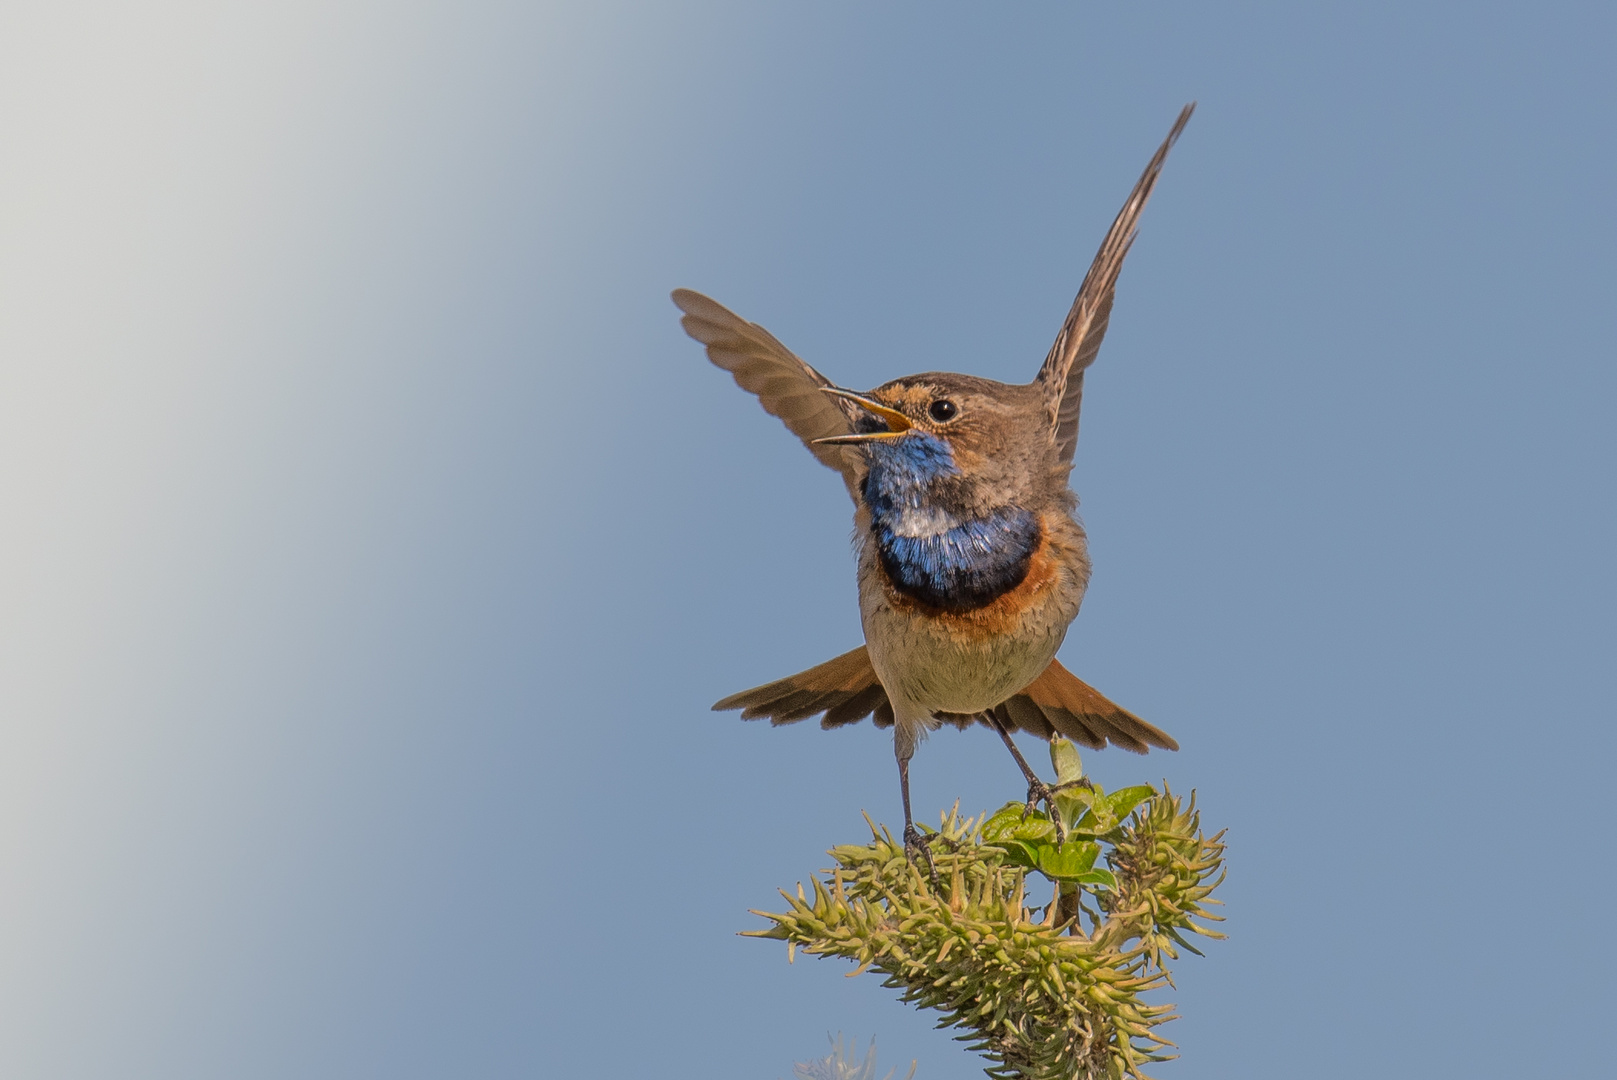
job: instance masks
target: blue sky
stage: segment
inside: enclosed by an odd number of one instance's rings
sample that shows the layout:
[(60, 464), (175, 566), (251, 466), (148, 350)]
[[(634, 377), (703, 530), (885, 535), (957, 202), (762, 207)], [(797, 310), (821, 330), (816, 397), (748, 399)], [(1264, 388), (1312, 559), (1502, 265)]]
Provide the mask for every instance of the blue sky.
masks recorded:
[[(939, 368), (1025, 382), (1038, 367), (1107, 224), (1182, 103), (1201, 103), (1147, 212), (1087, 394), (1075, 478), (1097, 572), (1061, 659), (1181, 741), (1178, 755), (1087, 754), (1105, 785), (1166, 779), (1229, 833), (1228, 940), (1179, 965), (1173, 1077), (1600, 1075), (1616, 958), (1598, 923), (1616, 879), (1604, 854), (1612, 733), (1615, 244), (1612, 12), (1596, 4), (670, 4), (12, 4), (0, 27), (0, 615), (0, 1074), (23, 1077), (783, 1076), (841, 1029), (935, 1080), (980, 1076), (979, 1063), (869, 978), (733, 934), (875, 818), (899, 818), (889, 738), (878, 731), (746, 726), (708, 703), (858, 644), (847, 500), (838, 481), (683, 338), (667, 291), (691, 286), (755, 319), (844, 386)], [(1020, 793), (1009, 756), (986, 731), (936, 735), (915, 760), (917, 806), (989, 809)]]

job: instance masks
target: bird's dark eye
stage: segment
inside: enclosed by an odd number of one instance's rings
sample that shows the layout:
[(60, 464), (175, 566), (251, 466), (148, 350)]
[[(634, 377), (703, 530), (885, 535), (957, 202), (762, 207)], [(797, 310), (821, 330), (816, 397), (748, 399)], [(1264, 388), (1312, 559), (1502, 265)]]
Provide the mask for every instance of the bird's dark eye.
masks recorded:
[(946, 399), (933, 400), (928, 409), (928, 414), (935, 421), (941, 423), (947, 422), (956, 416), (958, 410), (954, 403)]

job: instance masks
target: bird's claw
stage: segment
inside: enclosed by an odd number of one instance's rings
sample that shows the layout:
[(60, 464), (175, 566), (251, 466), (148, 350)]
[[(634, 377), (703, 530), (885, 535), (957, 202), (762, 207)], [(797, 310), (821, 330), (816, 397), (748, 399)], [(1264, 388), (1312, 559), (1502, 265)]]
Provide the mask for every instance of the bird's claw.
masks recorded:
[(1048, 818), (1055, 830), (1055, 841), (1058, 846), (1064, 843), (1066, 831), (1059, 811), (1054, 802), (1054, 797), (1057, 792), (1067, 787), (1077, 785), (1089, 786), (1089, 782), (1085, 780), (1074, 781), (1068, 784), (1059, 784), (1053, 787), (1036, 778), (1030, 778), (1026, 803), (1022, 817), (1024, 821), (1034, 812), (1041, 801), (1047, 806)]
[(931, 881), (936, 885), (939, 880), (934, 860), (930, 848), (931, 844), (941, 838), (940, 834), (925, 835), (912, 823), (906, 825), (903, 833), (906, 857), (912, 864), (916, 861), (917, 851), (925, 859)]

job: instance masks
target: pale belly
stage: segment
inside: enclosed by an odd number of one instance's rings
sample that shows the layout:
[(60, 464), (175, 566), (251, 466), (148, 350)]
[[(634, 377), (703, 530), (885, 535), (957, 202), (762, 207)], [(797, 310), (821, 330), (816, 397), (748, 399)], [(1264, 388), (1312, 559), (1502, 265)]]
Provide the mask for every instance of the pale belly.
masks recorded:
[(895, 745), (901, 759), (907, 758), (917, 740), (936, 725), (935, 713), (975, 714), (1006, 701), (1041, 675), (1054, 657), (1079, 609), (1088, 582), (1089, 566), (1081, 528), (1067, 515), (1046, 514), (1044, 541), (1034, 553), (1023, 583), (982, 607), (953, 614), (929, 608), (900, 593), (883, 572), (873, 541), (861, 545), (859, 572), (860, 608), (870, 659), (895, 711)]
[(898, 711), (924, 713), (916, 718), (930, 724), (931, 714), (939, 712), (970, 714), (985, 711), (1013, 696), (1039, 676), (1054, 657), (1064, 637), (1067, 625), (1041, 627), (1028, 634), (1009, 634), (973, 639), (932, 623), (931, 619), (913, 616), (882, 605), (867, 613), (865, 631), (871, 662)]

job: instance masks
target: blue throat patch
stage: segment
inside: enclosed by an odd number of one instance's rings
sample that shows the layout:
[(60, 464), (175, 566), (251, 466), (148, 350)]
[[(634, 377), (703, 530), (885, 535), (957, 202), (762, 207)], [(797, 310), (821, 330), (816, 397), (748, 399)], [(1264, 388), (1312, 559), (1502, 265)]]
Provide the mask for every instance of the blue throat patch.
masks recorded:
[(882, 565), (897, 590), (933, 607), (957, 613), (980, 608), (1022, 583), (1040, 539), (1040, 526), (1034, 514), (1019, 507), (1005, 507), (981, 518), (962, 520), (946, 513), (934, 497), (933, 484), (941, 478), (960, 475), (947, 442), (930, 435), (913, 431), (898, 439), (869, 444), (871, 465), (863, 493), (871, 513)]

